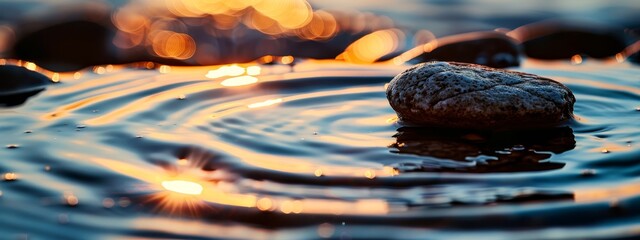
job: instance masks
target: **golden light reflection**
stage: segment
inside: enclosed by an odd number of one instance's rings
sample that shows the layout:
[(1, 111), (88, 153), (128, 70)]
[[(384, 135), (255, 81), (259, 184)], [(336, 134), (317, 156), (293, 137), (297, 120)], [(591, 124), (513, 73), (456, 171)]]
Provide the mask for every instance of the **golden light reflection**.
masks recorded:
[(282, 64), (292, 64), (294, 61), (295, 60), (293, 56), (282, 56), (280, 60)]
[(571, 57), (571, 63), (574, 64), (580, 64), (584, 61), (583, 60), (582, 56), (581, 56), (577, 54)]
[(365, 177), (369, 179), (374, 179), (376, 176), (375, 171), (371, 170), (366, 170), (364, 174)]
[(260, 211), (268, 211), (272, 210), (273, 204), (272, 200), (270, 198), (266, 198), (266, 197), (258, 200), (256, 206)]
[[(259, 196), (254, 193), (236, 193), (238, 190), (235, 184), (219, 184), (205, 179), (203, 172), (197, 165), (204, 164), (204, 160), (192, 159), (190, 158), (207, 157), (198, 155), (188, 156), (191, 164), (180, 171), (172, 172), (166, 172), (159, 169), (139, 166), (121, 161), (74, 153), (66, 153), (64, 157), (81, 158), (130, 177), (138, 179), (152, 186), (157, 186), (158, 192), (150, 196), (147, 202), (157, 204), (157, 210), (178, 215), (188, 214), (195, 217), (202, 213), (205, 209), (214, 207), (206, 203), (212, 203), (235, 207), (252, 208), (261, 211), (274, 211), (279, 209), (283, 214), (321, 214), (380, 215), (389, 213), (389, 205), (384, 199), (365, 199), (352, 201), (333, 199), (297, 199), (293, 200), (285, 197), (275, 197)], [(65, 193), (65, 201), (70, 205), (78, 204), (77, 197), (71, 193)], [(112, 207), (116, 202), (112, 199), (103, 201), (104, 207)], [(130, 200), (122, 198), (118, 201), (118, 205), (129, 206)]]
[(165, 74), (171, 72), (171, 66), (165, 65), (161, 65), (158, 70), (161, 73)]
[(195, 54), (196, 50), (196, 45), (194, 39), (190, 36), (186, 34), (169, 31), (160, 31), (152, 35), (154, 36), (151, 38), (153, 52), (157, 55), (161, 57), (179, 59), (183, 60), (191, 58)]
[(261, 67), (259, 66), (250, 66), (246, 68), (246, 71), (247, 75), (253, 76), (260, 75), (261, 73)]
[(601, 145), (601, 146), (590, 149), (589, 152), (599, 152), (605, 154), (615, 152), (615, 153), (628, 152), (633, 151), (632, 147), (628, 145), (617, 144), (612, 142), (606, 142)]
[(221, 85), (229, 87), (240, 86), (249, 85), (258, 82), (258, 78), (251, 76), (241, 76), (237, 77), (229, 78), (221, 82)]
[(52, 77), (51, 78), (52, 81), (58, 83), (56, 82), (60, 82), (60, 77), (59, 73), (53, 73)]
[(380, 58), (399, 49), (404, 41), (405, 36), (403, 32), (397, 29), (388, 29), (386, 30), (380, 30), (369, 34), (357, 40), (347, 47), (345, 51), (335, 58), (338, 59), (353, 63), (365, 64), (374, 62)]
[(232, 37), (237, 34), (246, 34), (245, 28), (238, 28), (238, 24), (243, 24), (246, 28), (253, 29), (277, 38), (294, 36), (306, 40), (321, 41), (333, 38), (340, 30), (340, 25), (361, 26), (350, 30), (354, 32), (359, 32), (366, 29), (378, 29), (390, 27), (389, 20), (382, 17), (375, 18), (366, 14), (360, 14), (355, 18), (346, 18), (340, 21), (335, 18), (339, 13), (319, 10), (315, 11), (307, 0), (238, 0), (231, 1), (221, 0), (164, 0), (164, 6), (160, 5), (150, 8), (146, 0), (131, 1), (114, 12), (111, 17), (112, 24), (119, 30), (112, 41), (116, 46), (123, 49), (138, 47), (144, 48), (151, 53), (161, 57), (185, 60), (191, 58), (195, 53), (196, 44), (190, 30), (201, 24), (184, 19), (210, 20), (213, 29), (208, 29), (207, 33), (217, 37)]
[(105, 74), (107, 71), (105, 67), (101, 66), (97, 66), (93, 68), (93, 72), (100, 75), (103, 74)]
[[(228, 65), (222, 66), (217, 69), (211, 70), (205, 75), (207, 78), (211, 78), (213, 79), (228, 76), (239, 76), (244, 74), (246, 69), (242, 67), (235, 64), (231, 65)], [(251, 71), (256, 71), (255, 69)]]
[(608, 201), (631, 197), (640, 195), (640, 183), (636, 182), (634, 183), (630, 183), (622, 184), (617, 186), (599, 187), (583, 189), (578, 189), (574, 191), (574, 198), (577, 203), (589, 202)]
[(269, 106), (282, 102), (282, 98), (277, 98), (279, 99), (271, 99), (261, 102), (250, 104), (249, 103), (248, 108), (257, 108)]
[(8, 172), (8, 173), (3, 174), (3, 180), (6, 181), (14, 181), (18, 179), (18, 175), (17, 174), (12, 172)]
[(168, 181), (164, 181), (160, 184), (167, 190), (179, 193), (191, 195), (198, 195), (202, 194), (203, 189), (202, 185), (198, 184), (199, 183), (183, 180), (166, 180)]
[(63, 199), (64, 203), (70, 206), (75, 206), (79, 204), (79, 199), (71, 192), (65, 192), (63, 196)]
[(27, 62), (24, 64), (24, 68), (25, 68), (32, 71), (36, 71), (37, 69), (37, 65), (35, 63), (31, 62)]
[(337, 34), (339, 30), (337, 21), (333, 15), (325, 11), (320, 10), (313, 13), (312, 17), (308, 24), (304, 27), (297, 30), (296, 33), (297, 36), (303, 39), (318, 40), (329, 39), (333, 37)]

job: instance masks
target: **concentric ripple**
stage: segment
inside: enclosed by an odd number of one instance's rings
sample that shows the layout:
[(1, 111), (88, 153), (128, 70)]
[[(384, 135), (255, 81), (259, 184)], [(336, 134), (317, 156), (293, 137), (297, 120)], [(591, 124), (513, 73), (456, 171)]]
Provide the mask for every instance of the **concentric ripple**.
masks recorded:
[[(109, 235), (116, 237), (204, 238), (208, 237), (241, 238), (251, 235), (282, 239), (329, 237), (370, 238), (470, 237), (480, 234), (489, 238), (560, 238), (568, 236), (602, 237), (631, 235), (636, 227), (640, 186), (638, 182), (640, 152), (638, 148), (640, 91), (639, 70), (624, 63), (590, 62), (583, 64), (526, 62), (520, 70), (556, 79), (571, 88), (577, 97), (575, 122), (555, 129), (499, 133), (402, 126), (387, 102), (384, 91), (385, 83), (407, 66), (355, 66), (329, 62), (303, 61), (294, 66), (239, 65), (233, 68), (261, 68), (261, 75), (228, 76), (207, 74), (218, 67), (164, 68), (163, 72), (122, 67), (103, 74), (83, 71), (79, 80), (70, 75), (21, 107), (0, 110), (4, 121), (2, 144), (19, 146), (1, 151), (0, 171), (18, 173), (18, 181), (2, 181), (0, 206), (14, 216), (25, 216), (17, 220), (0, 213), (0, 223), (19, 228), (27, 223), (44, 226), (35, 236)], [(35, 211), (29, 205), (41, 205), (45, 211)], [(372, 235), (369, 226), (384, 229)]]

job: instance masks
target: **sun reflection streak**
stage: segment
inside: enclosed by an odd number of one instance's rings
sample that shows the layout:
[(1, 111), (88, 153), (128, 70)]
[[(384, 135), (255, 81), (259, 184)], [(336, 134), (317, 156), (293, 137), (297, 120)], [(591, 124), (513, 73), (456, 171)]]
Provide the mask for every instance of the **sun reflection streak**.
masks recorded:
[[(239, 76), (245, 73), (245, 68), (242, 67), (234, 64), (232, 65), (228, 65), (222, 66), (217, 69), (213, 70), (210, 70), (205, 76), (212, 79), (228, 76), (234, 77), (235, 76)], [(256, 70), (251, 70), (254, 71)]]
[(237, 77), (229, 78), (221, 82), (221, 85), (229, 87), (239, 86), (248, 85), (258, 82), (258, 78), (251, 76), (241, 76)]
[(279, 99), (271, 99), (261, 102), (250, 104), (249, 103), (248, 108), (257, 108), (269, 106), (279, 103), (280, 103), (283, 101), (282, 98), (277, 98)]
[[(181, 170), (167, 172), (163, 170), (160, 174), (155, 168), (145, 168), (121, 161), (74, 153), (67, 153), (65, 157), (76, 158), (81, 158), (130, 177), (138, 179), (148, 184), (155, 192), (148, 196), (143, 203), (156, 205), (153, 209), (173, 215), (198, 216), (210, 210), (215, 210), (215, 204), (234, 207), (253, 208), (258, 211), (273, 211), (280, 210), (284, 214), (315, 214), (356, 215), (373, 215), (388, 214), (390, 205), (383, 199), (363, 199), (355, 201), (332, 199), (292, 199), (285, 197), (262, 196), (250, 193), (235, 193), (237, 184), (219, 184), (202, 176), (201, 165), (206, 162), (202, 159), (193, 159), (188, 166), (178, 166)], [(190, 158), (206, 158), (206, 155), (193, 154)]]
[(202, 185), (198, 184), (199, 183), (183, 180), (169, 180), (161, 182), (163, 183), (160, 184), (167, 190), (179, 193), (191, 195), (198, 195), (202, 194), (203, 189)]

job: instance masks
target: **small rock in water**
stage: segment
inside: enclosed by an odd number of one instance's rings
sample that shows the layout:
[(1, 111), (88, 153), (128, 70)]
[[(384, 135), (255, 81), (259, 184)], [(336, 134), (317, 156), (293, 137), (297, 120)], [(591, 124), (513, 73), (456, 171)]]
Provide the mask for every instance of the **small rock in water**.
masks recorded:
[(391, 81), (387, 89), (386, 94), (391, 106), (396, 112), (403, 123), (435, 127), (498, 130), (539, 128), (556, 126), (572, 118), (575, 98), (571, 90), (560, 83), (550, 79), (531, 74), (491, 68), (479, 65), (453, 62), (429, 62), (414, 66), (398, 75)]
[(492, 67), (503, 68), (513, 66), (518, 66), (520, 62), (520, 50), (517, 41), (507, 36), (503, 33), (495, 32), (474, 32), (444, 37), (434, 40), (422, 46), (425, 52), (417, 58), (422, 61), (431, 61), (435, 60), (442, 61), (451, 61), (480, 64)]
[(14, 106), (22, 104), (30, 97), (44, 90), (48, 84), (54, 83), (49, 78), (37, 72), (35, 72), (19, 66), (3, 65), (5, 66), (0, 66), (0, 106)]
[(569, 21), (549, 20), (530, 24), (520, 27), (508, 33), (508, 35), (520, 41), (523, 47), (525, 53), (528, 57), (540, 59), (568, 59), (576, 55), (586, 55), (595, 58), (604, 58), (613, 56), (626, 48), (626, 38), (622, 29), (620, 28), (595, 23), (576, 21)]

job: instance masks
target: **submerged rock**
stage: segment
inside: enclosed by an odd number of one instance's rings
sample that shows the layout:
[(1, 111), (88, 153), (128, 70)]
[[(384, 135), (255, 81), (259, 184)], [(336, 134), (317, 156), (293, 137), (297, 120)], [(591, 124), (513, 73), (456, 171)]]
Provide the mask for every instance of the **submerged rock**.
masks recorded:
[(442, 61), (451, 61), (480, 64), (492, 67), (503, 68), (513, 66), (518, 66), (520, 62), (520, 50), (517, 42), (503, 33), (497, 32), (476, 32), (443, 37), (429, 42), (422, 46), (424, 52), (415, 59), (422, 61), (431, 61), (435, 60)]
[(391, 106), (396, 112), (400, 120), (405, 123), (435, 127), (475, 129), (505, 130), (514, 129), (541, 128), (555, 126), (572, 118), (575, 98), (571, 90), (560, 83), (550, 79), (531, 74), (491, 68), (479, 65), (453, 62), (427, 62), (413, 67), (396, 76), (389, 84), (386, 94)]
[(604, 58), (613, 56), (626, 48), (626, 38), (622, 29), (605, 25), (573, 21), (552, 21), (550, 20), (531, 24), (520, 27), (508, 33), (508, 35), (520, 41), (525, 53), (528, 57), (540, 59), (568, 59), (575, 55), (586, 55), (595, 58)]
[(22, 104), (30, 97), (44, 90), (48, 84), (53, 82), (47, 77), (39, 73), (17, 66), (6, 65), (4, 66), (0, 66), (0, 106), (14, 106)]

